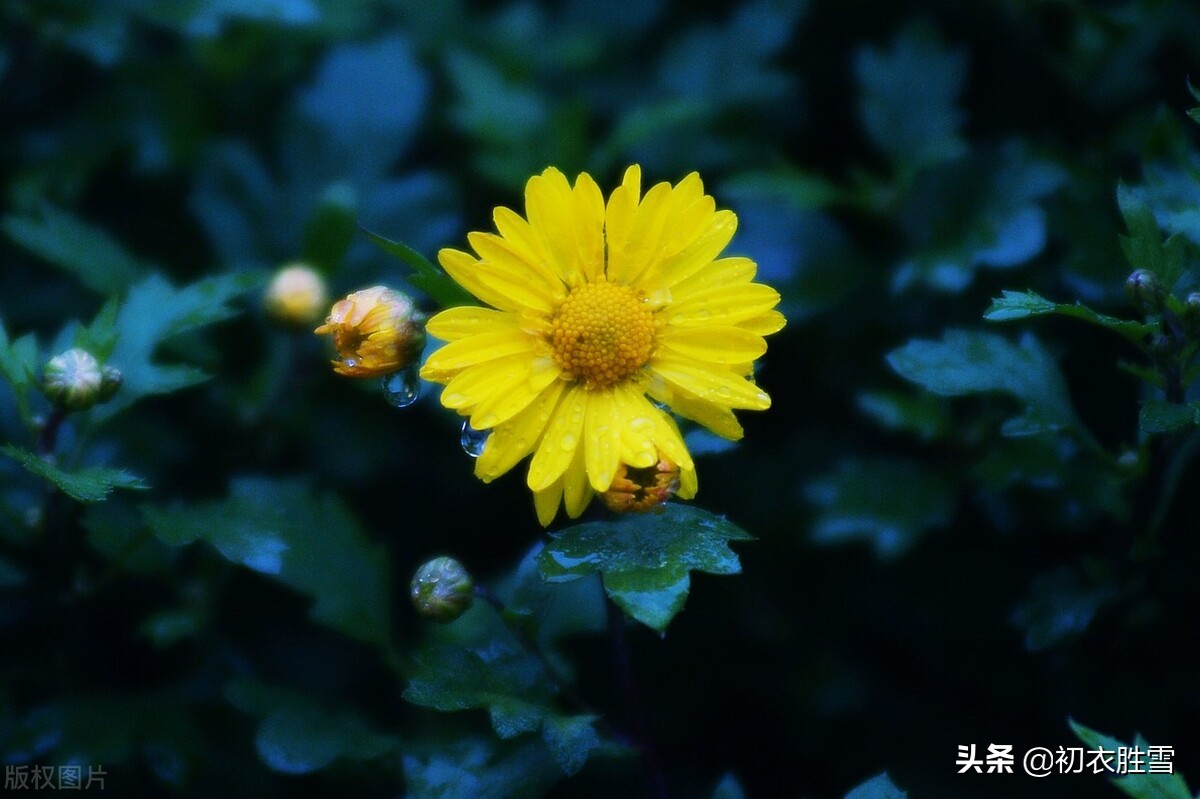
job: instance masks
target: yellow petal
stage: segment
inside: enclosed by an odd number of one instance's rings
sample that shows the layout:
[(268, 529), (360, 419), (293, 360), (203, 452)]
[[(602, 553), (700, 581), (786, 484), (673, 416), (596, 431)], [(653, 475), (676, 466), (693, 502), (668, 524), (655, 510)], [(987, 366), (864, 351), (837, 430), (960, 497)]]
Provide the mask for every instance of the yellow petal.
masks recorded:
[(558, 170), (552, 167), (547, 169), (540, 175), (530, 178), (526, 185), (526, 210), (531, 229), (538, 235), (551, 259), (557, 273), (569, 282), (580, 273), (576, 259), (574, 214), (571, 188), (564, 175)]
[(605, 215), (605, 237), (609, 252), (608, 277), (615, 282), (622, 267), (613, 268), (614, 257), (620, 262), (640, 199), (640, 167), (633, 165), (626, 170), (622, 183), (610, 196)]
[(648, 393), (655, 400), (669, 406), (673, 412), (698, 423), (724, 438), (735, 441), (743, 438), (745, 432), (731, 410), (700, 399), (676, 387), (668, 385), (662, 379), (653, 381)]
[(654, 465), (659, 461), (658, 451), (653, 438), (653, 424), (643, 404), (645, 400), (637, 388), (626, 385), (614, 386), (613, 398), (620, 419), (621, 451), (620, 460), (630, 466), (637, 468), (646, 468)]
[(540, 523), (543, 527), (548, 527), (553, 521), (557, 513), (563, 493), (563, 479), (561, 478), (547, 488), (539, 491), (534, 492), (535, 509)]
[(656, 354), (649, 364), (652, 372), (670, 384), (700, 399), (725, 408), (740, 408), (756, 410), (764, 410), (770, 407), (770, 397), (756, 385), (735, 373), (726, 369), (708, 368), (701, 364), (663, 354)]
[(482, 333), (496, 332), (517, 326), (517, 317), (508, 313), (478, 306), (460, 306), (447, 309), (438, 313), (427, 322), (426, 329), (429, 335), (444, 341), (453, 341)]
[(523, 331), (515, 329), (480, 334), (450, 342), (429, 356), (420, 373), (423, 378), (435, 382), (446, 382), (460, 371), (476, 364), (516, 354), (527, 353), (532, 358), (537, 343), (534, 337)]
[(624, 246), (619, 248), (612, 247), (610, 241), (608, 275), (610, 280), (627, 285), (634, 285), (641, 275), (657, 262), (663, 245), (662, 239), (671, 189), (670, 184), (664, 182), (656, 185), (649, 190), (636, 210)]
[(441, 396), (441, 402), (445, 407), (467, 412), (474, 406), (498, 393), (508, 391), (511, 385), (529, 377), (532, 370), (530, 357), (524, 353), (491, 360), (462, 370), (448, 382)]
[(604, 233), (605, 207), (603, 194), (591, 176), (582, 172), (577, 178), (572, 192), (575, 222), (575, 236), (578, 262), (581, 270), (587, 280), (594, 281), (605, 272), (605, 244)]
[(534, 453), (527, 478), (528, 486), (536, 492), (550, 485), (563, 474), (571, 462), (581, 442), (583, 422), (586, 414), (588, 395), (586, 390), (578, 386), (570, 386), (560, 401), (551, 418), (540, 443)]
[(687, 325), (732, 325), (761, 315), (778, 304), (780, 297), (776, 290), (763, 284), (749, 283), (735, 286), (720, 286), (697, 292), (673, 304), (660, 313), (668, 324)]
[(762, 337), (739, 327), (715, 325), (687, 327), (670, 326), (662, 330), (658, 345), (697, 360), (719, 364), (742, 364), (749, 363), (762, 356), (767, 351), (767, 344)]
[(786, 324), (786, 320), (782, 313), (775, 310), (769, 310), (758, 316), (738, 322), (738, 326), (744, 329), (762, 336), (770, 335), (782, 329)]
[(561, 281), (564, 277), (556, 271), (556, 267), (543, 241), (530, 226), (528, 221), (510, 209), (502, 206), (494, 209), (493, 218), (497, 231), (513, 251), (526, 261), (532, 264), (540, 265), (556, 279)]
[(591, 393), (584, 428), (584, 444), (586, 471), (592, 488), (599, 493), (608, 489), (619, 466), (621, 451), (621, 432), (622, 420), (611, 388)]
[(481, 301), (495, 308), (506, 311), (519, 311), (522, 307), (521, 303), (497, 290), (488, 283), (481, 280), (479, 262), (467, 253), (450, 248), (444, 248), (438, 252), (439, 263), (456, 282)]
[(709, 289), (747, 283), (754, 279), (756, 272), (756, 263), (748, 258), (735, 256), (715, 260), (706, 265), (689, 277), (673, 285), (671, 291), (674, 301), (680, 302), (695, 293)]
[(682, 499), (693, 499), (698, 490), (698, 480), (696, 471), (693, 467), (692, 469), (681, 469), (679, 488), (677, 492), (677, 496)]
[(483, 451), (475, 464), (475, 475), (485, 482), (490, 482), (507, 472), (534, 449), (541, 439), (544, 429), (567, 385), (564, 381), (556, 381), (539, 394), (525, 409), (510, 420), (494, 428), (488, 438)]
[(488, 429), (507, 421), (530, 405), (547, 387), (558, 380), (561, 370), (549, 357), (535, 359), (525, 372), (519, 373), (518, 377), (500, 386), (488, 397), (480, 401), (474, 408), (470, 421), (471, 426), (480, 430)]
[(569, 517), (576, 518), (584, 511), (594, 495), (590, 485), (584, 461), (584, 447), (577, 448), (575, 458), (563, 477), (563, 499)]
[(538, 259), (536, 255), (524, 251), (521, 247), (498, 235), (479, 232), (469, 232), (468, 241), (481, 259), (498, 272), (502, 272), (512, 279), (536, 283), (539, 290), (552, 297), (559, 298), (565, 295), (565, 288), (562, 282), (546, 262)]
[(726, 247), (736, 231), (738, 218), (730, 211), (719, 211), (714, 214), (707, 227), (678, 252), (670, 257), (663, 265), (663, 271), (669, 284), (673, 285), (693, 275), (712, 262)]

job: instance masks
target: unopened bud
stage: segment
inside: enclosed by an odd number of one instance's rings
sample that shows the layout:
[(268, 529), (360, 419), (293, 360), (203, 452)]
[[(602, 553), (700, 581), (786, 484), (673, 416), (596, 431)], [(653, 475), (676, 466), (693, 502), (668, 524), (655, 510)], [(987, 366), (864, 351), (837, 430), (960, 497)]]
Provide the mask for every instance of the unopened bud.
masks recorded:
[(328, 305), (328, 291), (325, 281), (315, 269), (303, 263), (293, 263), (278, 270), (267, 287), (264, 299), (265, 308), (270, 316), (277, 321), (290, 326), (305, 327), (319, 320)]
[(461, 563), (453, 558), (442, 556), (434, 559), (422, 565), (413, 577), (410, 587), (412, 601), (418, 613), (424, 618), (441, 623), (448, 623), (457, 619), (471, 607), (474, 597), (474, 588), (472, 578)]
[(608, 509), (616, 513), (645, 512), (661, 506), (674, 496), (679, 488), (680, 471), (678, 466), (664, 457), (652, 467), (636, 468), (621, 464), (608, 490), (601, 494), (601, 499)]
[(102, 396), (104, 375), (102, 368), (94, 356), (82, 349), (73, 348), (51, 358), (44, 367), (42, 386), (44, 394), (56, 406), (68, 411), (84, 411), (109, 397)]
[(1125, 286), (1127, 293), (1134, 308), (1143, 315), (1151, 315), (1160, 313), (1164, 306), (1166, 296), (1164, 287), (1158, 277), (1151, 271), (1144, 269), (1137, 269), (1126, 279)]
[(402, 293), (383, 286), (376, 286), (350, 294), (334, 304), (325, 323), (314, 330), (319, 334), (332, 334), (339, 358), (333, 361), (334, 370), (340, 374), (352, 377), (371, 377), (391, 374), (412, 365), (419, 358), (425, 343), (424, 317), (416, 308), (412, 299)]

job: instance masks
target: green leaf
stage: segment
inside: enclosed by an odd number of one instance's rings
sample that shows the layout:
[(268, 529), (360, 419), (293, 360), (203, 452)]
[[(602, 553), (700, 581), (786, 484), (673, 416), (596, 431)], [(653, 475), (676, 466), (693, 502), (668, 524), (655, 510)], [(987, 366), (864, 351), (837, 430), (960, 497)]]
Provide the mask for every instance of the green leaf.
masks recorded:
[(936, 395), (925, 392), (914, 394), (886, 391), (860, 393), (855, 400), (859, 410), (886, 429), (899, 432), (909, 432), (925, 442), (932, 441), (944, 435), (949, 425), (947, 402)]
[(305, 226), (303, 237), (303, 260), (327, 274), (332, 273), (340, 267), (351, 244), (357, 228), (355, 218), (358, 203), (354, 189), (346, 183), (338, 183), (327, 188), (319, 204)]
[(860, 88), (859, 110), (868, 133), (878, 148), (906, 170), (913, 170), (960, 157), (967, 149), (959, 133), (965, 117), (956, 105), (966, 77), (966, 55), (961, 49), (953, 50), (944, 47), (936, 33), (926, 26), (914, 25), (901, 32), (888, 50), (865, 48), (856, 55), (855, 72)]
[(541, 796), (563, 776), (540, 741), (516, 742), (503, 742), (476, 737), (456, 740), (417, 754), (406, 753), (402, 759), (408, 799), (502, 799), (506, 797)]
[(537, 730), (549, 714), (553, 691), (541, 665), (535, 658), (522, 651), (497, 643), (488, 649), (473, 650), (455, 646), (430, 646), (418, 652), (408, 685), (402, 696), (407, 701), (444, 712), (453, 712), (472, 709), (488, 710), (493, 726), (502, 739)]
[(368, 238), (387, 253), (397, 258), (413, 270), (408, 279), (412, 284), (426, 293), (437, 303), (444, 308), (470, 304), (478, 304), (477, 300), (456, 283), (452, 278), (417, 252), (403, 243), (390, 240), (368, 230), (362, 229)]
[(904, 553), (925, 531), (947, 525), (955, 510), (956, 492), (953, 483), (932, 472), (918, 462), (899, 459), (881, 460), (862, 461), (850, 460), (841, 463), (836, 473), (814, 481), (807, 486), (806, 497), (822, 510), (812, 527), (812, 541), (824, 544), (839, 543), (859, 539), (870, 541), (879, 557), (888, 558)]
[(85, 287), (102, 294), (121, 294), (147, 270), (146, 266), (130, 254), (114, 239), (103, 230), (87, 223), (70, 214), (47, 204), (42, 206), (39, 217), (9, 215), (0, 220), (0, 226), (13, 241), (55, 266), (74, 275)]
[(635, 619), (658, 631), (663, 631), (683, 606), (690, 586), (689, 571), (696, 570), (717, 574), (734, 574), (740, 572), (740, 563), (726, 542), (730, 540), (749, 540), (753, 537), (725, 519), (698, 508), (672, 503), (657, 512), (622, 517), (614, 521), (585, 523), (551, 534), (551, 540), (537, 558), (543, 577), (551, 582), (568, 581), (597, 571), (602, 575), (604, 587), (613, 601)]
[(1008, 321), (1053, 314), (1080, 319), (1106, 328), (1126, 338), (1136, 345), (1141, 345), (1147, 336), (1155, 331), (1156, 327), (1151, 324), (1121, 319), (1097, 312), (1079, 303), (1072, 305), (1052, 302), (1033, 292), (1021, 292), (1005, 290), (1000, 298), (995, 299), (984, 314), (984, 319), (991, 321)]
[(886, 772), (884, 772), (856, 787), (846, 794), (845, 799), (906, 799), (908, 793), (895, 786)]
[[(1177, 773), (1138, 773), (1116, 776), (1112, 781), (1114, 786), (1133, 799), (1194, 799), (1182, 775)], [(1104, 748), (1114, 753), (1117, 749), (1129, 746), (1112, 737), (1105, 735), (1069, 719), (1068, 723), (1077, 737), (1092, 749)], [(1136, 736), (1132, 746), (1146, 751), (1149, 745), (1140, 736)]]
[(28, 423), (31, 418), (28, 390), (31, 384), (31, 376), (39, 372), (39, 351), (36, 339), (33, 334), (27, 334), (15, 340), (10, 341), (2, 321), (0, 321), (0, 375), (11, 385), (16, 402), (18, 413), (22, 420)]
[(1081, 429), (1070, 403), (1065, 381), (1054, 359), (1046, 353), (1031, 335), (1023, 336), (1019, 347), (996, 335), (949, 329), (941, 341), (915, 340), (888, 354), (887, 359), (894, 370), (903, 377), (941, 395), (956, 396), (992, 392), (1008, 394), (1025, 404), (1023, 413), (1005, 423), (1001, 431), (1009, 436), (1028, 435), (1070, 428)]
[(1174, 288), (1184, 271), (1185, 241), (1181, 233), (1177, 233), (1164, 240), (1153, 212), (1146, 204), (1140, 193), (1122, 183), (1118, 188), (1118, 203), (1130, 234), (1120, 238), (1121, 246), (1131, 266), (1135, 269), (1147, 269), (1157, 276), (1168, 291)]
[(77, 501), (86, 503), (103, 501), (115, 488), (132, 489), (148, 489), (141, 479), (123, 470), (99, 467), (85, 467), (73, 472), (63, 470), (35, 454), (11, 445), (0, 447), (0, 452), (17, 461), (29, 472), (53, 484), (66, 494)]
[(312, 618), (359, 640), (386, 646), (390, 645), (390, 599), (387, 559), (382, 547), (371, 543), (344, 504), (331, 494), (315, 492), (302, 481), (243, 477), (233, 482), (227, 499), (172, 508), (145, 507), (142, 514), (159, 539), (174, 547), (205, 540), (227, 559), (253, 569), (314, 598)]
[(590, 754), (602, 744), (594, 725), (598, 717), (589, 715), (576, 716), (551, 716), (546, 718), (543, 725), (543, 738), (553, 758), (566, 775), (570, 776), (579, 771), (585, 764)]
[(1098, 610), (1115, 598), (1116, 588), (1110, 583), (1086, 578), (1075, 570), (1065, 567), (1035, 578), (1024, 601), (1011, 614), (1011, 621), (1025, 632), (1025, 647), (1032, 652), (1042, 651), (1077, 637), (1087, 629)]
[(1150, 434), (1174, 432), (1197, 425), (1197, 417), (1200, 412), (1200, 403), (1179, 404), (1158, 400), (1146, 400), (1142, 404), (1139, 414), (1139, 427), (1142, 433)]
[(256, 748), (263, 763), (275, 771), (287, 774), (306, 774), (323, 768), (340, 758), (356, 760), (373, 760), (396, 750), (400, 743), (397, 737), (372, 730), (358, 715), (327, 710), (303, 695), (245, 680), (236, 680), (225, 687), (226, 698), (239, 709), (262, 718), (255, 740)]
[(154, 358), (159, 346), (173, 336), (229, 318), (237, 313), (228, 303), (258, 284), (258, 275), (234, 274), (206, 278), (178, 289), (173, 287), (161, 276), (154, 274), (132, 287), (119, 310), (114, 324), (117, 340), (107, 363), (123, 372), (123, 385), (111, 401), (95, 408), (93, 412), (99, 419), (109, 418), (145, 396), (172, 392), (207, 380), (209, 376), (196, 367), (181, 365), (162, 365)]

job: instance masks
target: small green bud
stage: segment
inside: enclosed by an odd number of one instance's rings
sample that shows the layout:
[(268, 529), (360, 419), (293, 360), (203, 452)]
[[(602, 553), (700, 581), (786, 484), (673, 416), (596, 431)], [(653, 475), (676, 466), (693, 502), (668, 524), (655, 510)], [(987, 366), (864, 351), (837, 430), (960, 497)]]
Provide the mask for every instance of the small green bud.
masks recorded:
[(103, 390), (104, 372), (95, 357), (83, 349), (76, 348), (64, 352), (51, 358), (44, 367), (42, 386), (44, 394), (56, 406), (68, 411), (84, 411), (108, 397), (102, 397)]
[(474, 597), (474, 590), (472, 578), (460, 562), (452, 558), (443, 556), (434, 559), (422, 565), (413, 577), (410, 587), (411, 597), (415, 608), (422, 617), (440, 623), (448, 623), (457, 619), (471, 607)]
[(1132, 305), (1139, 313), (1146, 315), (1159, 314), (1163, 309), (1166, 296), (1165, 290), (1159, 278), (1151, 271), (1144, 269), (1138, 269), (1129, 276), (1124, 284)]

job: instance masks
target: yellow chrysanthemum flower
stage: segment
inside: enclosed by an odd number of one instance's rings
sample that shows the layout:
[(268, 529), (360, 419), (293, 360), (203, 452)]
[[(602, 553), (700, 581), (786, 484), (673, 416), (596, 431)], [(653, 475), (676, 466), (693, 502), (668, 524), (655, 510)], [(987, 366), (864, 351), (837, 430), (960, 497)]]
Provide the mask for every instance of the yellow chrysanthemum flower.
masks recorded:
[(399, 292), (383, 286), (374, 286), (348, 295), (334, 304), (325, 323), (315, 329), (316, 334), (332, 334), (339, 358), (332, 361), (334, 370), (340, 374), (352, 377), (372, 377), (390, 374), (411, 365), (420, 356), (425, 339), (421, 324), (423, 320), (410, 298)]
[(528, 180), (525, 193), (527, 219), (502, 206), (493, 212), (497, 234), (474, 232), (467, 237), (478, 258), (454, 249), (441, 250), (438, 260), (452, 278), (489, 307), (454, 307), (435, 315), (427, 331), (448, 343), (428, 358), (420, 376), (444, 384), (441, 403), (468, 417), (473, 428), (492, 431), (476, 464), (476, 476), (489, 483), (532, 453), (527, 478), (542, 525), (549, 525), (563, 501), (571, 518), (580, 515), (595, 494), (609, 489), (621, 466), (645, 470), (666, 459), (679, 467), (679, 497), (692, 498), (698, 486), (694, 464), (673, 419), (651, 399), (731, 440), (743, 436), (733, 409), (766, 410), (771, 399), (752, 379), (752, 362), (766, 351), (764, 336), (782, 329), (786, 320), (774, 309), (781, 297), (773, 288), (752, 282), (757, 265), (746, 257), (718, 258), (736, 230), (736, 216), (717, 208), (694, 172), (674, 186), (660, 182), (642, 196), (640, 167), (632, 165), (606, 203), (596, 183), (585, 172), (572, 184), (554, 167)]

